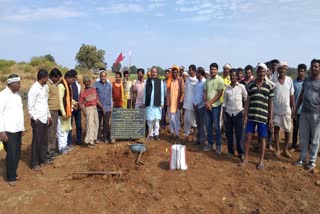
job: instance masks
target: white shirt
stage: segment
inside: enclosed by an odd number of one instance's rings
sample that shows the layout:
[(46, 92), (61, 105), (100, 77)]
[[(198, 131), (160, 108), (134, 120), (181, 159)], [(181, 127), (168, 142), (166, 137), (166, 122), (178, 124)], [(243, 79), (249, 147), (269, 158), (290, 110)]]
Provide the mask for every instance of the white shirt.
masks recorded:
[(246, 89), (244, 85), (237, 82), (235, 86), (233, 87), (230, 85), (227, 86), (224, 92), (224, 100), (223, 107), (226, 107), (226, 112), (231, 116), (235, 116), (240, 112), (243, 110), (243, 101), (246, 101), (247, 99), (247, 93)]
[(19, 94), (17, 93), (13, 93), (7, 86), (5, 89), (0, 92), (0, 132), (5, 132), (3, 131), (14, 133), (18, 132), (23, 131), (25, 130), (24, 123), (24, 117), (22, 100)]
[(48, 116), (49, 117), (51, 117), (48, 105), (48, 87), (47, 85), (41, 86), (39, 82), (37, 80), (32, 86), (29, 91), (28, 96), (28, 109), (30, 116), (33, 120), (37, 120), (38, 119), (43, 123), (47, 123)]
[(196, 77), (196, 76), (194, 77), (188, 77), (185, 83), (184, 99), (184, 103), (183, 108), (190, 110), (194, 110), (193, 103), (193, 97), (195, 93), (196, 85), (196, 84), (198, 81)]
[(290, 115), (292, 112), (290, 106), (290, 96), (293, 95), (294, 95), (294, 88), (292, 79), (288, 76), (285, 76), (285, 79), (283, 84), (281, 84), (277, 81), (275, 82), (274, 89), (274, 113), (278, 115)]

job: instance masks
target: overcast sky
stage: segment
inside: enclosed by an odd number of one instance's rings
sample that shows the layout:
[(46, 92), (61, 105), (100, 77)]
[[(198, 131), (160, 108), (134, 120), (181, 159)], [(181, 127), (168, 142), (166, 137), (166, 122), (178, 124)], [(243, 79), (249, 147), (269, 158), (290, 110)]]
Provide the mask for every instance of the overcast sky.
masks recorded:
[[(263, 62), (276, 58), (282, 61), (288, 61), (290, 67), (296, 67), (300, 62), (309, 65), (311, 58), (320, 58), (320, 0), (314, 0), (175, 0), (80, 0), (74, 1), (70, 0), (62, 1), (52, 0), (48, 1), (36, 0), (0, 0), (0, 59), (12, 59), (18, 61), (29, 61), (32, 56), (52, 54), (58, 63), (71, 68), (76, 65), (75, 56), (82, 44), (90, 44), (106, 51), (106, 61), (110, 66), (121, 51), (125, 54), (132, 50), (132, 65), (145, 68), (157, 65), (166, 68), (174, 64), (187, 66), (193, 64), (207, 68), (211, 62), (216, 62), (221, 66), (227, 62), (236, 67)], [(129, 56), (123, 62), (124, 66), (129, 64)]]

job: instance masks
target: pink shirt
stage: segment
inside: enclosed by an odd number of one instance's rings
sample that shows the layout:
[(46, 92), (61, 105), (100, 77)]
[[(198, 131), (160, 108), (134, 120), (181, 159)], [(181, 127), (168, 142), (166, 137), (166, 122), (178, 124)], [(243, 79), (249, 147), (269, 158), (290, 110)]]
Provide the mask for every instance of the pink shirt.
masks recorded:
[(135, 84), (136, 100), (136, 105), (139, 105), (144, 104), (144, 82), (140, 82), (139, 80), (136, 80)]

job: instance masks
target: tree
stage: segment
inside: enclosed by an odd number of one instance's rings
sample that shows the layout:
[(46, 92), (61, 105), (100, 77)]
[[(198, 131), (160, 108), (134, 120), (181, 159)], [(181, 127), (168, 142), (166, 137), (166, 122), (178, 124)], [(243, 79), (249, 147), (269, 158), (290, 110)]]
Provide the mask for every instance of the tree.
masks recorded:
[(158, 75), (160, 76), (164, 76), (165, 74), (165, 70), (159, 66), (156, 66), (156, 67), (158, 71)]
[(55, 60), (54, 57), (50, 54), (48, 54), (44, 56), (45, 59), (51, 62), (54, 62), (55, 64)]
[(130, 68), (130, 74), (136, 74), (138, 69), (135, 65), (132, 65)]
[(118, 63), (116, 67), (115, 68), (115, 63), (113, 63), (112, 68), (112, 73), (114, 73), (120, 71), (121, 67), (121, 63)]
[(105, 66), (105, 61), (104, 63), (105, 57), (104, 59), (105, 53), (105, 51), (103, 50), (99, 50), (93, 45), (88, 45), (82, 44), (75, 58), (80, 68), (89, 69), (100, 68)]

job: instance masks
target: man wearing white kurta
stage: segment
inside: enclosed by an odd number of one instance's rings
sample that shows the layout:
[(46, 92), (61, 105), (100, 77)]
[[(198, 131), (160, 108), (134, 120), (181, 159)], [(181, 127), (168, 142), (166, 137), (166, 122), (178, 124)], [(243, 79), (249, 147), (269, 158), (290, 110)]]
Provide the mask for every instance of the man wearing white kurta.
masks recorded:
[(190, 76), (187, 79), (185, 83), (184, 98), (184, 103), (183, 108), (185, 109), (184, 120), (184, 136), (187, 138), (191, 132), (191, 127), (193, 130), (193, 134), (195, 131), (196, 126), (197, 128), (195, 113), (193, 103), (193, 97), (194, 97), (197, 80), (196, 75), (196, 66), (194, 65), (190, 65), (189, 68), (189, 72)]
[(16, 180), (20, 180), (17, 174), (17, 170), (20, 158), (21, 148), (21, 138), (24, 133), (25, 129), (24, 124), (24, 117), (22, 100), (18, 92), (20, 88), (20, 77), (15, 74), (11, 74), (7, 80), (7, 87), (0, 92), (0, 141), (2, 141), (6, 152), (6, 177), (9, 185), (16, 185)]
[(146, 117), (147, 123), (149, 130), (150, 135), (149, 136), (150, 138), (154, 137), (154, 139), (158, 141), (160, 140), (159, 135), (159, 121), (161, 118), (162, 109), (164, 104), (164, 90), (163, 83), (158, 77), (158, 72), (156, 67), (152, 67), (151, 72), (151, 78), (146, 81), (145, 82), (145, 94), (144, 92), (145, 107)]
[(278, 76), (275, 82), (274, 89), (275, 98), (274, 101), (274, 115), (273, 113), (274, 132), (276, 147), (276, 151), (275, 153), (278, 158), (280, 155), (280, 143), (279, 134), (280, 128), (284, 130), (285, 134), (285, 145), (283, 149), (283, 155), (286, 157), (291, 158), (291, 155), (288, 150), (290, 133), (292, 128), (292, 114), (294, 111), (294, 89), (293, 82), (290, 76), (285, 76), (288, 66), (287, 62), (279, 62)]
[(58, 90), (60, 107), (58, 120), (57, 131), (58, 147), (59, 151), (61, 154), (65, 154), (72, 150), (72, 148), (67, 146), (68, 135), (70, 130), (72, 129), (71, 123), (72, 107), (73, 102), (72, 97), (72, 93), (71, 84), (76, 81), (76, 72), (73, 70), (69, 70), (65, 75), (64, 77), (58, 86)]

